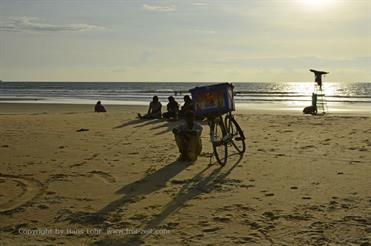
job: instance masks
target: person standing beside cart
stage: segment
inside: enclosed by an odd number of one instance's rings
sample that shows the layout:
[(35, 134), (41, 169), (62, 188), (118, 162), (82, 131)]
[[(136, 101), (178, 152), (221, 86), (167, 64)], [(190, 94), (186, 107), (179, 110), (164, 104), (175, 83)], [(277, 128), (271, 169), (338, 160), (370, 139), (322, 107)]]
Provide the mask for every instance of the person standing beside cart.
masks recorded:
[(185, 123), (184, 123), (177, 127), (173, 129), (174, 137), (175, 135), (175, 140), (180, 152), (180, 157), (177, 159), (180, 161), (195, 161), (201, 152), (202, 150), (202, 145), (201, 136), (203, 128), (199, 123), (195, 121), (194, 113), (191, 111), (187, 111), (184, 116)]
[(182, 118), (184, 118), (185, 114), (188, 112), (193, 110), (193, 106), (194, 106), (193, 102), (190, 96), (189, 95), (185, 95), (183, 99), (184, 99), (184, 104), (183, 104), (179, 113), (179, 117)]

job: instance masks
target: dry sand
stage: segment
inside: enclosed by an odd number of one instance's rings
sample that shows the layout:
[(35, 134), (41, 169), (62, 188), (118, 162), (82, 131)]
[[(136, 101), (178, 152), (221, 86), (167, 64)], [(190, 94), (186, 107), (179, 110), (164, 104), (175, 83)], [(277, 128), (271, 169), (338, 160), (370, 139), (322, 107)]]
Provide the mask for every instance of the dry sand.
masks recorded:
[(144, 122), (133, 119), (138, 110), (145, 111), (142, 107), (108, 107), (108, 113), (91, 113), (92, 106), (0, 104), (0, 245), (137, 245), (236, 245), (370, 245), (371, 225), (371, 118), (367, 116), (346, 116), (336, 115), (318, 116), (236, 113), (236, 117), (247, 136), (247, 151), (243, 157), (235, 154), (230, 157), (226, 166), (222, 168), (209, 156), (212, 152), (208, 136), (209, 130), (205, 124), (202, 138), (204, 148), (201, 156), (194, 164), (176, 162), (178, 154), (171, 130), (177, 123), (157, 120)]

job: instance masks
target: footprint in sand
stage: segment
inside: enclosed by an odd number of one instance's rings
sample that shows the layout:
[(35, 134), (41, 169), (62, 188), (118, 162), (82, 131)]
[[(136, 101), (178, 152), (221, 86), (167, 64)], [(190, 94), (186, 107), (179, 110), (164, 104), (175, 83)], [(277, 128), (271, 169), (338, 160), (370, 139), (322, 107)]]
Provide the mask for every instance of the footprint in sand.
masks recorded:
[(0, 193), (2, 198), (0, 204), (0, 213), (11, 213), (19, 211), (25, 206), (43, 193), (43, 188), (41, 183), (35, 179), (12, 175), (0, 174)]
[(305, 145), (307, 146), (302, 146), (301, 149), (305, 149), (314, 148), (316, 147), (313, 145)]
[(90, 157), (89, 157), (84, 160), (92, 160), (99, 156), (99, 153), (96, 153), (94, 154)]
[(275, 214), (271, 211), (267, 211), (269, 212), (264, 212), (263, 215), (266, 219), (273, 220), (275, 220), (279, 218), (279, 215)]
[(169, 222), (165, 225), (165, 228), (169, 229), (173, 229), (177, 228), (180, 223), (171, 221)]
[(247, 189), (255, 187), (255, 185), (251, 184), (245, 185), (247, 184), (243, 184), (239, 186), (242, 188), (246, 188)]
[(202, 232), (206, 232), (210, 233), (211, 232), (215, 232), (222, 229), (222, 228), (217, 226), (213, 226), (211, 227), (207, 227), (203, 229), (202, 228)]
[(111, 175), (105, 172), (101, 171), (94, 170), (88, 173), (93, 174), (94, 174), (101, 178), (105, 181), (107, 181), (109, 183), (114, 183), (116, 182), (115, 178)]
[(236, 244), (241, 244), (246, 245), (250, 243), (257, 243), (259, 241), (259, 237), (249, 236), (241, 236), (243, 237), (236, 238), (232, 241)]
[(286, 154), (280, 153), (278, 154), (276, 154), (275, 157), (282, 157), (286, 156)]
[(71, 168), (76, 167), (82, 166), (83, 165), (88, 163), (86, 161), (82, 161), (84, 162), (81, 162), (70, 165)]
[(274, 196), (274, 193), (266, 193), (265, 196), (269, 197), (270, 196)]

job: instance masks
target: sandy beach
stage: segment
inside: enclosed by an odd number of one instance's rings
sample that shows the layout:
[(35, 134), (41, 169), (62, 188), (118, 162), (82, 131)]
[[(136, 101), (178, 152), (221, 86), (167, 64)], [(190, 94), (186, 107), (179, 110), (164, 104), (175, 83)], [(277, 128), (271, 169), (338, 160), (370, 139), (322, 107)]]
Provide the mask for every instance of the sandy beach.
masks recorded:
[(108, 113), (92, 113), (92, 105), (0, 104), (0, 245), (236, 245), (371, 245), (371, 119), (369, 115), (359, 116), (330, 114), (325, 116), (316, 116), (296, 114), (258, 114), (248, 111), (235, 112), (236, 118), (247, 136), (247, 151), (242, 157), (232, 151), (227, 164), (221, 168), (212, 155), (212, 148), (209, 139), (209, 128), (205, 124), (202, 136), (203, 150), (198, 160), (192, 164), (176, 161), (179, 154), (171, 130), (178, 123), (161, 120), (141, 121), (135, 119), (137, 111), (145, 112), (146, 108), (138, 106), (107, 106)]

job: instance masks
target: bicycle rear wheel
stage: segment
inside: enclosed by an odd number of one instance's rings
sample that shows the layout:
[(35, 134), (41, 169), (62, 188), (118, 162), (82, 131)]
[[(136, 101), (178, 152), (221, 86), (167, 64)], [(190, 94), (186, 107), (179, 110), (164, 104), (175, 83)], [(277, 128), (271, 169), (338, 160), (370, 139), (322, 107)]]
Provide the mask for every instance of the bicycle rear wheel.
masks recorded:
[(232, 144), (237, 151), (241, 154), (245, 152), (246, 150), (245, 137), (244, 133), (239, 125), (232, 115), (227, 115), (225, 118), (225, 125), (227, 132), (231, 135), (232, 139)]
[(210, 137), (213, 147), (213, 151), (216, 158), (218, 162), (221, 166), (225, 165), (227, 161), (227, 144), (224, 143), (223, 138), (225, 136), (226, 132), (221, 117), (219, 117), (212, 120), (210, 126)]

